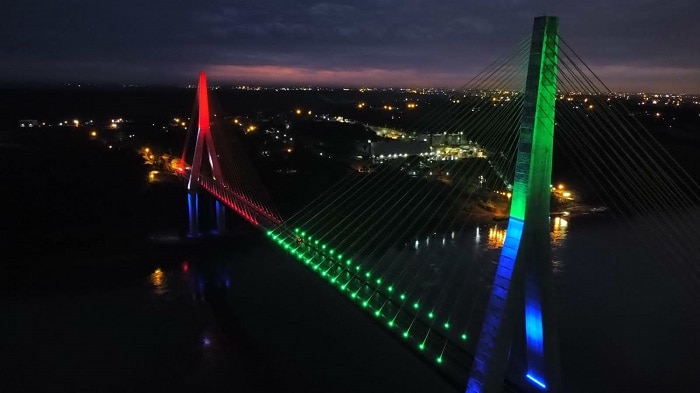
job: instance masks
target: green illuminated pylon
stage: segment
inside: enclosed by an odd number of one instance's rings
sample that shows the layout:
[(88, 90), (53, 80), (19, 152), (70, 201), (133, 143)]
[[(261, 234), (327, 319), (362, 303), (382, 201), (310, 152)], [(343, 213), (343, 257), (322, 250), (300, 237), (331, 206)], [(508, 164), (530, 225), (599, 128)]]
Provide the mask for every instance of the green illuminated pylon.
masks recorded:
[[(467, 387), (467, 392), (500, 392), (510, 356), (514, 358), (511, 364), (521, 376), (514, 382), (527, 386), (525, 390), (536, 389), (554, 392), (559, 390), (559, 362), (557, 336), (553, 310), (551, 251), (549, 227), (549, 212), (556, 92), (558, 40), (558, 18), (543, 16), (535, 18), (532, 36), (513, 188), (510, 216), (505, 243), (502, 249), (485, 320), (477, 345), (474, 362)], [(525, 327), (524, 342), (514, 342), (515, 329)]]

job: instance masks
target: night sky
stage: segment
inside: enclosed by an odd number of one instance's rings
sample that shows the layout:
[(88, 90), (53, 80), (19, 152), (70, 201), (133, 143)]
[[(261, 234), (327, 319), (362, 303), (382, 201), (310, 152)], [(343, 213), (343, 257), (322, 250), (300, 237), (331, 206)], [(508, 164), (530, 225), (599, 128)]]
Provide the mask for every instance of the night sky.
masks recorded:
[(211, 79), (218, 83), (320, 85), (343, 86), (458, 87), (500, 55), (507, 53), (530, 32), (533, 17), (545, 14), (560, 16), (560, 34), (613, 90), (700, 93), (700, 0), (561, 0), (557, 1), (491, 0), (476, 1), (464, 0), (358, 0), (338, 2), (271, 0), (208, 1), (89, 0), (25, 0), (3, 2), (0, 27), (0, 83), (99, 83), (184, 84), (195, 83), (198, 70), (207, 70)]

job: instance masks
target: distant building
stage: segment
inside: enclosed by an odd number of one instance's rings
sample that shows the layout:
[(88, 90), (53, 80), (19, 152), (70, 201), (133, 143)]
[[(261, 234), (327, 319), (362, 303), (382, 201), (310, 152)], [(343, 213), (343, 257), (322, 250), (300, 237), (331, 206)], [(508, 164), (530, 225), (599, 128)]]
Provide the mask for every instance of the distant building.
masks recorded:
[(384, 158), (393, 158), (401, 156), (405, 157), (424, 154), (428, 154), (430, 152), (430, 148), (427, 142), (421, 141), (374, 141), (368, 144), (370, 157), (383, 159)]
[(428, 142), (431, 147), (434, 147), (444, 145), (453, 145), (453, 146), (471, 143), (471, 141), (464, 137), (462, 133), (449, 134), (439, 133), (432, 134), (418, 134), (416, 138), (418, 140)]
[(39, 127), (39, 123), (38, 120), (32, 119), (24, 119), (19, 121), (19, 126), (22, 128), (30, 128)]

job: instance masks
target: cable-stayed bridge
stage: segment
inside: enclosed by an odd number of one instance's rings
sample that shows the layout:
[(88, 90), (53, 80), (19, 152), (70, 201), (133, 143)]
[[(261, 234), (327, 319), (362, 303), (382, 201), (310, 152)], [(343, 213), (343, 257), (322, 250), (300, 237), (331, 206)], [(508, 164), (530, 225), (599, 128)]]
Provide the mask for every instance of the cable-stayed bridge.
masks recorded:
[[(224, 205), (261, 230), (276, 244), (344, 294), (455, 383), (473, 392), (493, 392), (505, 389), (527, 391), (558, 391), (562, 389), (553, 284), (550, 211), (552, 159), (555, 152), (565, 152), (579, 172), (608, 204), (614, 215), (625, 221), (644, 214), (658, 231), (661, 247), (640, 243), (655, 255), (664, 256), (665, 267), (685, 272), (687, 291), (697, 291), (698, 269), (697, 245), (679, 242), (678, 232), (698, 232), (686, 213), (698, 204), (698, 186), (619, 103), (610, 99), (611, 92), (558, 34), (558, 19), (551, 17), (535, 18), (532, 35), (521, 41), (512, 52), (500, 58), (464, 86), (461, 94), (421, 120), (414, 128), (461, 134), (483, 147), (485, 156), (443, 161), (436, 165), (442, 176), (421, 178), (407, 175), (410, 158), (380, 163), (372, 173), (351, 173), (297, 213), (283, 220), (234, 135), (224, 133), (217, 117), (210, 114), (206, 77), (200, 74), (197, 104), (198, 132), (189, 134), (182, 160), (189, 193), (191, 236), (199, 234), (198, 192), (206, 191), (217, 199), (217, 228), (224, 229)], [(474, 207), (485, 193), (510, 196), (509, 220), (502, 247), (481, 259), (456, 246), (426, 254), (420, 245), (435, 241), (445, 242), (469, 228)], [(562, 98), (573, 93), (588, 97), (581, 108), (566, 105)]]

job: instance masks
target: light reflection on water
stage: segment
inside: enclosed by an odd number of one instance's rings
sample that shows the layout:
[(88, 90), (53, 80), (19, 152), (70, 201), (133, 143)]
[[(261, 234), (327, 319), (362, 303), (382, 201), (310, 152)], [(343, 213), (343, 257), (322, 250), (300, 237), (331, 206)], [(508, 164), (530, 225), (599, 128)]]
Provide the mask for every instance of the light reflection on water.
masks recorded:
[(550, 220), (552, 228), (551, 235), (551, 240), (553, 248), (561, 247), (566, 239), (567, 234), (567, 230), (569, 222), (564, 218), (558, 216)]
[(560, 249), (564, 247), (568, 229), (569, 222), (565, 218), (557, 216), (550, 220), (552, 230), (551, 231), (552, 259), (552, 265), (554, 274), (559, 274), (563, 272), (566, 263), (559, 256)]
[(505, 241), (506, 233), (506, 228), (501, 227), (497, 224), (490, 227), (489, 228), (487, 241), (486, 246), (489, 249), (500, 249), (503, 245)]
[(169, 290), (168, 285), (168, 280), (165, 273), (163, 272), (161, 268), (156, 268), (148, 277), (148, 281), (153, 287), (153, 293), (159, 296), (166, 294)]
[[(558, 216), (550, 220), (551, 224), (551, 236), (553, 248), (561, 247), (566, 239), (569, 221), (564, 218)], [(498, 248), (502, 247), (505, 241), (506, 233), (507, 231), (505, 227), (499, 226), (499, 224), (494, 224), (488, 228), (488, 237), (487, 248)], [(477, 227), (475, 233), (475, 241), (478, 243), (481, 239), (479, 226)]]
[[(558, 251), (565, 245), (565, 241), (567, 237), (569, 221), (563, 217), (555, 216), (550, 221), (551, 227), (552, 261), (553, 269), (555, 273), (561, 273), (563, 269), (564, 265), (563, 261), (558, 257)], [(491, 250), (501, 249), (505, 241), (507, 231), (506, 227), (497, 224), (488, 227), (488, 236), (486, 241), (485, 248)], [(475, 244), (481, 243), (481, 231), (478, 226), (475, 230), (475, 234), (474, 238)]]

